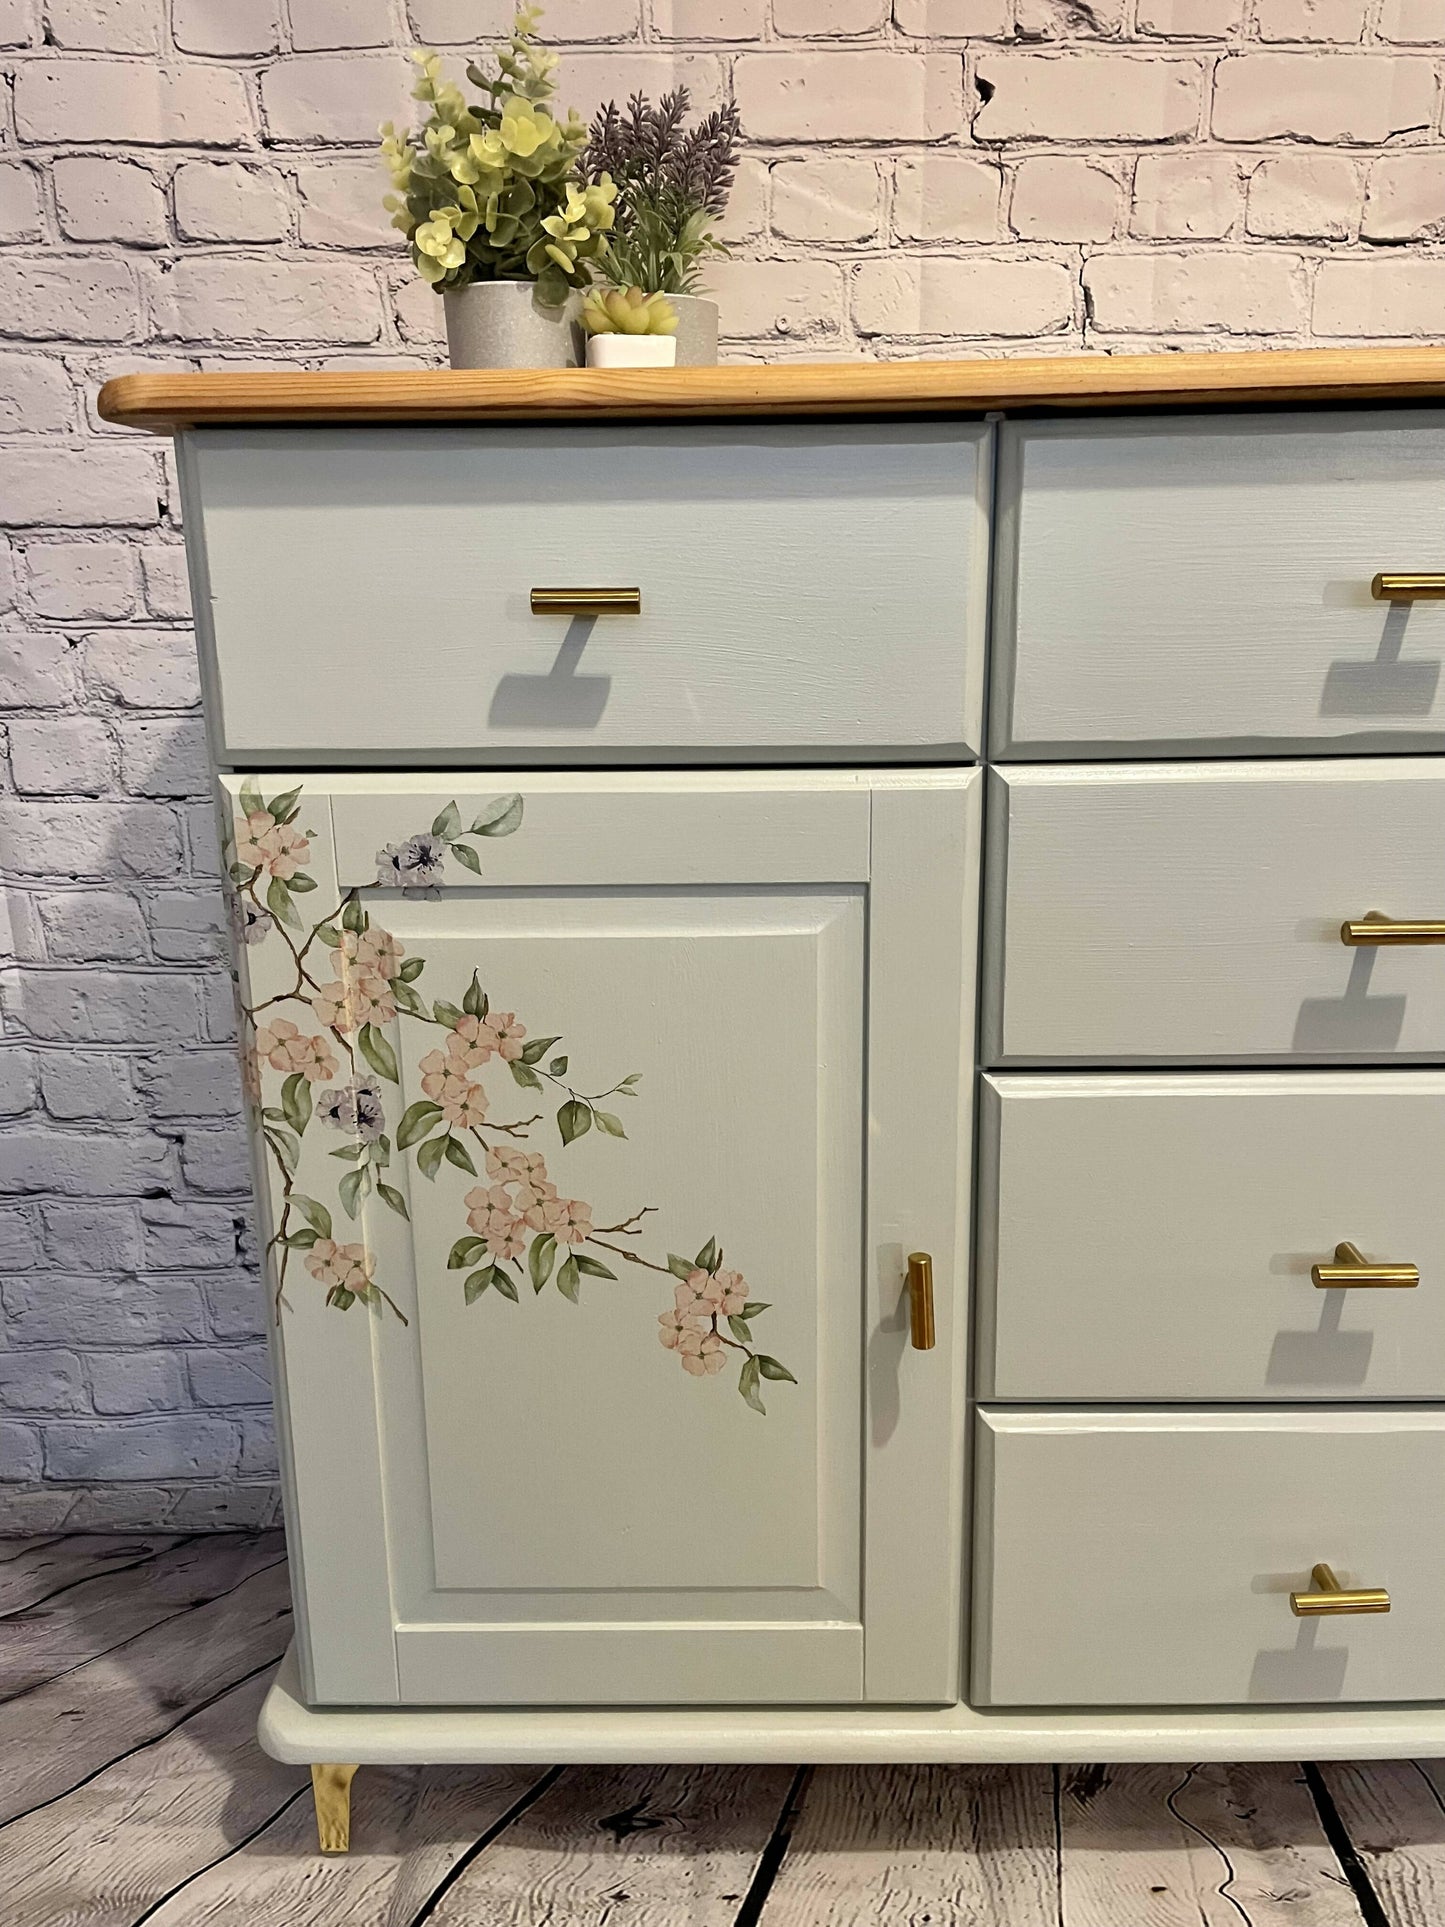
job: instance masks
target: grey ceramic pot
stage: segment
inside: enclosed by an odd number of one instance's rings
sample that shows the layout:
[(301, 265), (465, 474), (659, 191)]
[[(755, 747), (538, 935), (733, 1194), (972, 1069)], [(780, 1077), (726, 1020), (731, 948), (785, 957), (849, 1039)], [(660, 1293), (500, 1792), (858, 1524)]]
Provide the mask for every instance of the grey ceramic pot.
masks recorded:
[(450, 363), (453, 369), (514, 368), (553, 368), (575, 366), (584, 357), (578, 354), (576, 316), (581, 300), (574, 296), (562, 307), (547, 307), (537, 300), (534, 282), (504, 281), (478, 281), (443, 296)]

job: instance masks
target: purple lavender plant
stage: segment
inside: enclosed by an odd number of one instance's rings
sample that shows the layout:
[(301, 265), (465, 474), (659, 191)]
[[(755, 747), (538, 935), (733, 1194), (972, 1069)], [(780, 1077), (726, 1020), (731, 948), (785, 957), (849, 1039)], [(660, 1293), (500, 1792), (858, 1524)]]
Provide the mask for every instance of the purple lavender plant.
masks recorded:
[(724, 214), (740, 160), (741, 118), (732, 102), (708, 115), (689, 131), (683, 127), (691, 105), (688, 88), (680, 86), (652, 105), (639, 91), (623, 113), (613, 100), (597, 113), (581, 163), (584, 178), (595, 180), (606, 172), (617, 185), (616, 220), (601, 259), (608, 274), (618, 285), (639, 287), (648, 293), (690, 294), (698, 287), (704, 257), (728, 252), (714, 236), (711, 224)]

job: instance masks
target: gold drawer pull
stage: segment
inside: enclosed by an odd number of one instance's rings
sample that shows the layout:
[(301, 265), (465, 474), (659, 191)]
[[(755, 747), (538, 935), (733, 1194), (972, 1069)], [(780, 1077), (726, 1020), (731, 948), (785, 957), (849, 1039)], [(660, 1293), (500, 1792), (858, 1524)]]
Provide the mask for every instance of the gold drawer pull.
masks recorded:
[(642, 615), (642, 599), (640, 587), (593, 587), (587, 588), (533, 587), (530, 597), (531, 612), (535, 615), (563, 615), (571, 617), (592, 617), (608, 615)]
[(930, 1254), (916, 1251), (908, 1257), (908, 1284), (910, 1304), (911, 1345), (916, 1349), (927, 1350), (935, 1347), (935, 1331), (932, 1262)]
[(1371, 585), (1371, 593), (1375, 600), (1390, 601), (1445, 600), (1445, 573), (1412, 572), (1394, 573), (1385, 572), (1376, 574)]
[(1445, 944), (1445, 920), (1403, 920), (1393, 919), (1378, 911), (1370, 911), (1364, 919), (1342, 923), (1340, 931), (1342, 944), (1353, 947), (1404, 944)]
[(1384, 1589), (1345, 1590), (1341, 1588), (1331, 1568), (1326, 1563), (1313, 1566), (1311, 1577), (1316, 1590), (1312, 1592), (1291, 1592), (1290, 1597), (1291, 1610), (1296, 1617), (1372, 1613), (1387, 1613), (1392, 1609), (1389, 1593)]
[(1353, 1242), (1337, 1243), (1334, 1262), (1312, 1265), (1311, 1274), (1314, 1285), (1322, 1289), (1347, 1287), (1413, 1288), (1420, 1284), (1419, 1268), (1411, 1263), (1371, 1263)]

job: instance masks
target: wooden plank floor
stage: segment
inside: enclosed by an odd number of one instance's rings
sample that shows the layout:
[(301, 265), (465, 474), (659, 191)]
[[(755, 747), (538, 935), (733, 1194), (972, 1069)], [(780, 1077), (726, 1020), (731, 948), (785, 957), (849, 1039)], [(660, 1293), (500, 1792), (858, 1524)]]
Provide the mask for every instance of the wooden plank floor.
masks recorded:
[(1242, 1927), (1441, 1927), (1445, 1920), (1445, 1764), (810, 1769), (702, 1767), (363, 1769), (353, 1786), (353, 1853), (329, 1859), (316, 1853), (308, 1776), (265, 1759), (253, 1741), (258, 1706), (291, 1633), (283, 1545), (275, 1533), (187, 1537), (139, 1534), (0, 1541), (0, 1922), (13, 1927), (637, 1927)]

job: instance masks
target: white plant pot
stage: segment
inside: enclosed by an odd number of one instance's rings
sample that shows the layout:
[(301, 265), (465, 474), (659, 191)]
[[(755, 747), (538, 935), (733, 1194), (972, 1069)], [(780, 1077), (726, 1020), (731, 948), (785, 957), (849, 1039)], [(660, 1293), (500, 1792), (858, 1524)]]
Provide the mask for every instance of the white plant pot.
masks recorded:
[(576, 296), (560, 307), (548, 307), (537, 300), (535, 282), (504, 281), (479, 281), (443, 295), (450, 364), (454, 369), (567, 367), (578, 365), (575, 321), (580, 304)]
[[(669, 295), (668, 299), (676, 311), (679, 326), (673, 339), (676, 343), (676, 365), (680, 367), (715, 366), (718, 360), (719, 311), (716, 303), (705, 297)], [(587, 360), (587, 338), (581, 324), (579, 303), (579, 317), (576, 324), (577, 360), (582, 362)]]
[(677, 361), (677, 342), (673, 336), (608, 334), (590, 336), (587, 346), (587, 365), (596, 368), (658, 368), (675, 366)]

